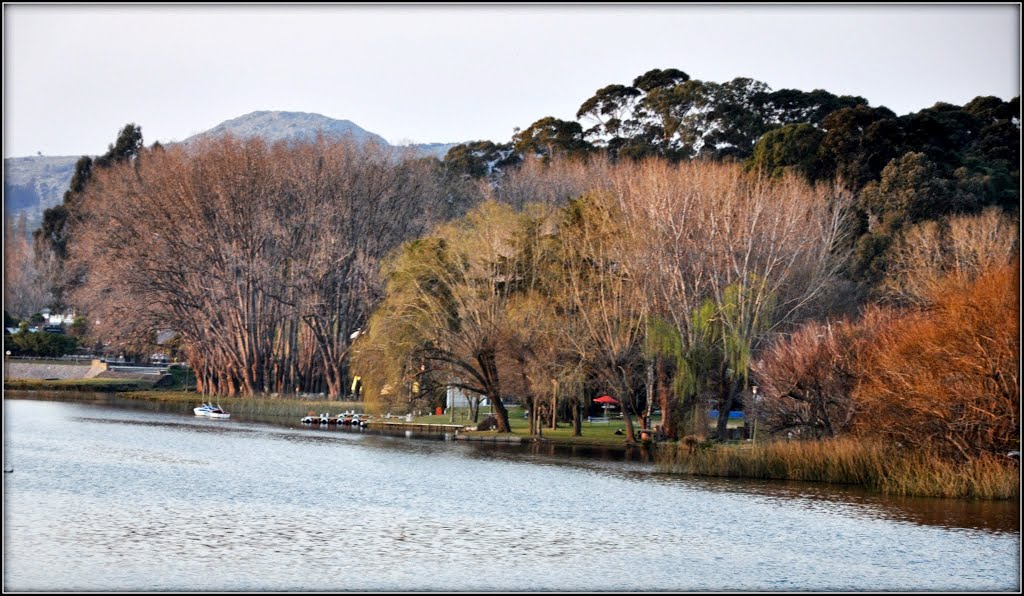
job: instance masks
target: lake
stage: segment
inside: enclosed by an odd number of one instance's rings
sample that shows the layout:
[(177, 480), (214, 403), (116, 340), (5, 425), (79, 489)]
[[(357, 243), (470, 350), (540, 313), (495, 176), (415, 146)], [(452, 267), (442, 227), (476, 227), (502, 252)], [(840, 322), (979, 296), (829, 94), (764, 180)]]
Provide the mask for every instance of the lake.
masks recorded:
[(1020, 503), (884, 497), (856, 489), (805, 484), (682, 477), (656, 473), (648, 460), (602, 452), (596, 458), (549, 447), (494, 445), (241, 420), (212, 420), (185, 413), (97, 404), (12, 398), (4, 399), (4, 463), (15, 471), (4, 475), (4, 587), (6, 591), (946, 591), (1018, 591), (1020, 587)]

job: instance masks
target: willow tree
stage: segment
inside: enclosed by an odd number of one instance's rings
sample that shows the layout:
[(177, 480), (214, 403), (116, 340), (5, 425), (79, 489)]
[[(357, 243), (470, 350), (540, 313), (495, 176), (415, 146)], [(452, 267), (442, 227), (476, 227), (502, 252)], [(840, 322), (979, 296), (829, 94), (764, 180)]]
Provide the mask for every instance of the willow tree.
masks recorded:
[[(442, 370), (447, 376), (446, 385), (487, 397), (493, 406), (499, 432), (509, 432), (508, 413), (504, 403), (507, 395), (499, 358), (506, 348), (512, 331), (512, 313), (527, 282), (521, 265), (522, 251), (518, 250), (516, 235), (522, 228), (522, 216), (506, 206), (486, 201), (459, 220), (441, 226), (428, 236), (408, 243), (390, 260), (386, 269), (387, 283), (384, 299), (370, 320), (368, 334), (359, 346), (356, 362), (362, 376), (367, 379), (368, 399), (378, 399), (388, 386), (393, 391), (409, 382), (420, 372)], [(372, 368), (384, 356), (396, 363), (382, 368)]]
[(623, 407), (627, 443), (634, 443), (631, 414), (641, 412), (637, 387), (642, 384), (641, 351), (647, 308), (634, 266), (641, 259), (634, 252), (637, 246), (634, 235), (641, 230), (623, 226), (622, 214), (614, 198), (598, 191), (571, 202), (566, 209), (559, 231), (563, 249), (563, 291), (570, 307), (566, 311), (566, 324), (572, 326), (572, 333), (566, 337), (582, 361), (618, 399)]

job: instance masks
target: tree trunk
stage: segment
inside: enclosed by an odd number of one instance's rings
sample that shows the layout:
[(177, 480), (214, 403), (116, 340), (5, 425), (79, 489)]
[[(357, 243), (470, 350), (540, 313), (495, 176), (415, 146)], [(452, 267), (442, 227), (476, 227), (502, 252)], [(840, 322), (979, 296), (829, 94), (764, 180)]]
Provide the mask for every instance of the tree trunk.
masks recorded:
[(731, 381), (723, 379), (720, 385), (719, 412), (716, 428), (718, 441), (724, 441), (726, 438), (729, 413), (734, 403), (734, 399), (738, 389), (739, 379), (737, 378)]
[(470, 413), (472, 422), (479, 423), (479, 417), (480, 407), (482, 399), (479, 397), (470, 397), (469, 401), (470, 407)]
[(511, 432), (509, 424), (508, 412), (500, 398), (496, 397), (491, 397), (494, 408), (494, 412), (497, 422), (497, 432)]
[(620, 394), (620, 401), (622, 405), (622, 409), (625, 426), (626, 440), (627, 445), (635, 445), (635, 435), (631, 418), (630, 408), (629, 387), (628, 383), (622, 383), (622, 390)]
[(477, 360), (480, 365), (485, 383), (484, 387), (487, 391), (487, 395), (491, 400), (494, 405), (494, 411), (497, 422), (497, 431), (506, 433), (511, 432), (508, 416), (508, 412), (501, 399), (500, 380), (495, 360), (495, 354), (493, 349), (481, 352), (477, 356)]

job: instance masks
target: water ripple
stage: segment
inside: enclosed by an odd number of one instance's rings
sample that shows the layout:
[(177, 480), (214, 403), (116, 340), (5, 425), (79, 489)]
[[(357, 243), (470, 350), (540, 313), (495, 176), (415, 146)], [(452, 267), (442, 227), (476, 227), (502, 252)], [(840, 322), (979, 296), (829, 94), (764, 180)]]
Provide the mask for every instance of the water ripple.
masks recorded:
[[(4, 475), (5, 589), (20, 591), (945, 591), (1014, 591), (1020, 584), (1019, 518), (1011, 507), (930, 500), (928, 504), (818, 486), (659, 476), (643, 462), (583, 460), (512, 450), (357, 433), (320, 432), (235, 422), (215, 427), (196, 421), (183, 422), (162, 414), (78, 404), (5, 400), (5, 457), (17, 462), (17, 473)], [(971, 527), (948, 525), (959, 506), (967, 514), (998, 520)]]

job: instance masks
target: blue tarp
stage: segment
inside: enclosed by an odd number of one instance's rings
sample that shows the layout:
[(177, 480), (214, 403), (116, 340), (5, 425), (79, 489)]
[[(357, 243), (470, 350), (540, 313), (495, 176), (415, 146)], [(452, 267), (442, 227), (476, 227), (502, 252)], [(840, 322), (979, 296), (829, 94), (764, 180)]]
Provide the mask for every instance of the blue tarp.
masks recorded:
[[(729, 411), (728, 417), (732, 419), (737, 419), (745, 417), (742, 411)], [(709, 413), (709, 418), (713, 418), (718, 419), (718, 410), (711, 410)]]

